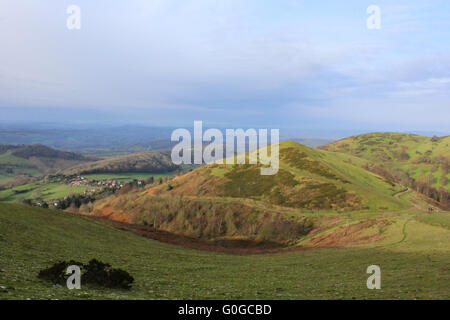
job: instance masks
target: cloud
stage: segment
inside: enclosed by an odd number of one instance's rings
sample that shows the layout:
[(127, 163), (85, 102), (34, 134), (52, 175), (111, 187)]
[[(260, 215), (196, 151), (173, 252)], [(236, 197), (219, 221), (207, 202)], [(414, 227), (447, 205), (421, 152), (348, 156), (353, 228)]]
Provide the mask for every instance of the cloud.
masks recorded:
[[(443, 115), (448, 109), (447, 104), (450, 55), (444, 32), (429, 27), (448, 22), (435, 1), (420, 6), (418, 1), (400, 1), (396, 6), (381, 0), (383, 28), (379, 31), (369, 31), (365, 28), (366, 8), (356, 1), (341, 3), (326, 2), (321, 5), (334, 6), (333, 14), (316, 4), (287, 0), (269, 4), (258, 1), (155, 1), (112, 2), (81, 0), (77, 2), (82, 9), (82, 26), (80, 31), (70, 31), (65, 27), (66, 7), (72, 2), (5, 0), (0, 5), (0, 107), (73, 108), (98, 110), (123, 115), (121, 119), (146, 119), (167, 124), (200, 119), (211, 122), (243, 125), (247, 123), (287, 126), (304, 125), (328, 128), (335, 118), (344, 126), (362, 123), (371, 126), (390, 124), (394, 126), (430, 126), (426, 111), (417, 104), (431, 105), (435, 114)], [(439, 119), (440, 126), (447, 126), (449, 120)], [(382, 117), (389, 113), (388, 121)]]

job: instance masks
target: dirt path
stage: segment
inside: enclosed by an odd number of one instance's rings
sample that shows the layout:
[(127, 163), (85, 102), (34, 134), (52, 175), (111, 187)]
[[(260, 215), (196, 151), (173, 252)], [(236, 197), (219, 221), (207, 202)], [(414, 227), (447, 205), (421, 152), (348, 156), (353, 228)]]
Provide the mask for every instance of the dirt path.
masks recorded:
[[(404, 190), (399, 192), (394, 195), (395, 198), (399, 199), (400, 196), (409, 192), (411, 192), (411, 191), (408, 186), (407, 189)], [(419, 210), (426, 211), (426, 209), (411, 201), (412, 205), (409, 209), (415, 209)]]
[(406, 188), (406, 189), (396, 193), (395, 195), (394, 193), (394, 197), (398, 199), (399, 197), (400, 196), (410, 191), (409, 187)]

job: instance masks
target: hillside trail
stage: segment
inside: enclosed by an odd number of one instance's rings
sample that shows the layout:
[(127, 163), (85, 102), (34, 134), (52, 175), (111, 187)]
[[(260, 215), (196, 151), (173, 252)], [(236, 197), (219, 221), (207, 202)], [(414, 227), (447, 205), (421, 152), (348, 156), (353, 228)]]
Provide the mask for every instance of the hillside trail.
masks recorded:
[[(404, 190), (399, 192), (394, 195), (395, 198), (399, 199), (399, 197), (407, 193), (412, 192), (412, 190), (408, 187)], [(409, 209), (415, 209), (423, 211), (427, 211), (426, 209), (417, 204), (410, 201), (412, 205)]]
[(399, 197), (400, 196), (410, 191), (409, 187), (406, 188), (406, 189), (396, 193), (394, 196), (394, 197), (398, 199)]

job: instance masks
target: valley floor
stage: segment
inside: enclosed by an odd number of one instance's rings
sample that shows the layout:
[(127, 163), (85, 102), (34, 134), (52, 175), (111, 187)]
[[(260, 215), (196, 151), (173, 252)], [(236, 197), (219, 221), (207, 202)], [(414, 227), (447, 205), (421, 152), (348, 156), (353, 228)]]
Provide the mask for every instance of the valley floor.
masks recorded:
[[(336, 299), (450, 299), (450, 215), (446, 213), (429, 214), (413, 209), (403, 211), (399, 213), (385, 213), (391, 222), (379, 231), (384, 235), (379, 240), (331, 248), (322, 248), (255, 255), (239, 255), (190, 249), (157, 241), (115, 228), (111, 224), (63, 212), (0, 202), (0, 299)], [(39, 271), (61, 260), (77, 260), (85, 262), (93, 258), (111, 263), (115, 267), (125, 269), (136, 279), (130, 291), (83, 288), (71, 291), (64, 287), (54, 286), (35, 277)], [(366, 286), (366, 268), (371, 265), (378, 265), (381, 269), (381, 290), (369, 290)], [(322, 230), (323, 235), (333, 233), (335, 227)], [(303, 246), (315, 245), (304, 238)], [(356, 213), (350, 219), (364, 219)]]

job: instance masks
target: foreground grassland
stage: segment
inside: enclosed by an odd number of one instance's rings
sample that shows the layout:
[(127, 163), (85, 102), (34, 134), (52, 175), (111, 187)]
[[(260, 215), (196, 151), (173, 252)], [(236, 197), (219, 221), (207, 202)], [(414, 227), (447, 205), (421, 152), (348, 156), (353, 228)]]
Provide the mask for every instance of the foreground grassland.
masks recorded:
[[(109, 225), (67, 213), (13, 204), (0, 203), (0, 299), (242, 299), (450, 299), (450, 234), (448, 213), (426, 214), (419, 210), (404, 210), (395, 214), (389, 213), (381, 214), (380, 218), (387, 219), (391, 222), (382, 231), (384, 237), (379, 241), (349, 247), (303, 250), (272, 254), (244, 256), (193, 250), (170, 245), (141, 237), (132, 233), (115, 229)], [(93, 257), (129, 271), (136, 279), (131, 291), (82, 289), (71, 291), (62, 287), (56, 287), (37, 278), (37, 272), (59, 260), (79, 260), (85, 263)], [(382, 290), (368, 290), (366, 286), (366, 267), (373, 264), (380, 265), (382, 272)], [(342, 224), (350, 224), (369, 217), (367, 213), (356, 213), (344, 214)]]

